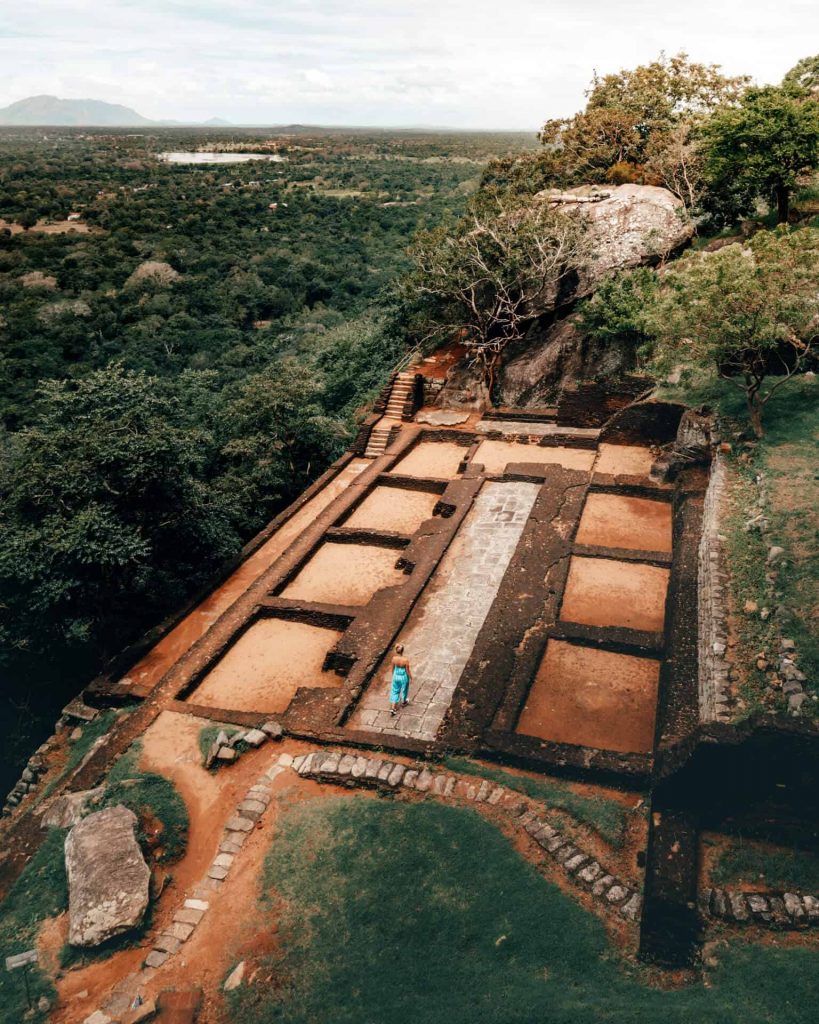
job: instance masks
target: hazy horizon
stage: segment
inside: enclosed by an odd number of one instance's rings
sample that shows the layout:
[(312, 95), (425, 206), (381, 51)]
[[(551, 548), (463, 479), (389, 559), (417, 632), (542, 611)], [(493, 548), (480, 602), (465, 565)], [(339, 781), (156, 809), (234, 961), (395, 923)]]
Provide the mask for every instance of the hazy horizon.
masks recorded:
[(748, 73), (760, 82), (776, 82), (800, 58), (811, 54), (819, 35), (819, 9), (805, 0), (785, 0), (776, 10), (776, 32), (772, 32), (769, 5), (728, 0), (717, 6), (694, 0), (684, 9), (659, 12), (650, 0), (625, 0), (615, 9), (596, 0), (553, 0), (537, 6), (525, 0), (510, 0), (501, 7), (486, 0), (413, 0), (398, 7), (387, 0), (286, 0), (272, 11), (263, 0), (238, 0), (229, 8), (212, 0), (111, 0), (104, 8), (87, 0), (29, 0), (27, 4), (0, 12), (0, 60), (5, 71), (0, 86), (0, 107), (31, 96), (47, 94), (69, 99), (98, 99), (131, 107), (149, 119), (199, 122), (220, 116), (238, 126), (304, 124), (328, 127), (419, 128), (473, 131), (534, 131), (549, 117), (569, 115), (580, 107), (593, 70), (608, 73), (684, 49), (697, 61), (721, 63), (727, 73)]

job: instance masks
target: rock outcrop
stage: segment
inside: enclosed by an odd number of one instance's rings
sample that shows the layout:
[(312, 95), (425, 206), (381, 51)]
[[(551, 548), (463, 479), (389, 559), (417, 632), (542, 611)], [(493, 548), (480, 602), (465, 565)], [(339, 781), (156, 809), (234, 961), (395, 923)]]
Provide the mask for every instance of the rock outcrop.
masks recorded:
[(545, 202), (565, 212), (575, 211), (586, 220), (591, 237), (593, 255), (588, 265), (579, 274), (573, 297), (578, 298), (591, 294), (602, 279), (611, 272), (635, 267), (663, 259), (686, 244), (693, 237), (694, 225), (686, 215), (682, 202), (667, 189), (653, 186), (628, 184), (610, 188), (583, 186), (564, 192), (545, 190), (534, 195), (536, 201)]
[(142, 920), (148, 905), (150, 872), (135, 837), (136, 816), (122, 804), (90, 814), (74, 826), (68, 834), (65, 845), (65, 858), (69, 890), (69, 943), (79, 946), (95, 946), (138, 925)]

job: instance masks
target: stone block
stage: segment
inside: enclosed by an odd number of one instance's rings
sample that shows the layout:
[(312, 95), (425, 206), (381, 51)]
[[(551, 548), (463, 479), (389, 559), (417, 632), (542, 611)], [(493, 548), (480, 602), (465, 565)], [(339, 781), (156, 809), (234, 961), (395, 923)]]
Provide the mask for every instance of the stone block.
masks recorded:
[(83, 1024), (116, 1024), (113, 1018), (101, 1010), (95, 1010), (93, 1013), (84, 1019)]
[(554, 857), (558, 863), (563, 864), (579, 852), (575, 846), (570, 843), (556, 850)]
[(138, 1006), (128, 1010), (122, 1015), (120, 1024), (143, 1024), (143, 1022), (153, 1019), (156, 1015), (158, 1011), (156, 1003), (154, 999), (146, 999)]
[(748, 922), (750, 915), (748, 906), (744, 896), (741, 892), (732, 892), (728, 894), (728, 901), (730, 906), (731, 914), (734, 920), (740, 923)]
[(619, 884), (614, 884), (608, 891), (606, 895), (606, 900), (611, 904), (615, 904), (620, 903), (628, 897), (629, 892), (626, 888)]
[(559, 833), (556, 833), (553, 837), (540, 843), (543, 848), (547, 850), (550, 854), (555, 855), (567, 842), (566, 838)]
[(801, 898), (795, 894), (789, 893), (783, 893), (783, 900), (786, 912), (797, 924), (802, 924), (806, 922), (806, 912)]
[(491, 783), (485, 780), (481, 784), (475, 798), (477, 802), (484, 802), (488, 799), (493, 787)]
[(267, 787), (256, 784), (247, 792), (246, 799), (258, 801), (262, 803), (266, 807), (270, 802), (272, 798), (272, 791)]
[(204, 915), (204, 911), (184, 907), (174, 913), (173, 920), (175, 923), (188, 924), (194, 926), (198, 925)]
[(398, 786), (402, 779), (406, 771), (406, 767), (401, 764), (395, 764), (386, 781), (389, 786), (394, 787)]
[(456, 784), (456, 779), (452, 776), (448, 776), (446, 779), (445, 785), (443, 793), (444, 798), (450, 798), (454, 795)]
[(248, 818), (237, 814), (231, 817), (225, 824), (225, 830), (228, 832), (248, 832), (252, 830), (254, 826), (254, 822)]
[(492, 805), (497, 805), (505, 793), (505, 789), (502, 787), (495, 787), (491, 793), (488, 798), (488, 802)]
[(171, 955), (177, 952), (181, 945), (181, 940), (170, 933), (163, 933), (156, 938), (153, 943), (153, 948), (166, 952)]
[[(305, 758), (303, 754), (292, 759), (290, 766), (295, 771), (299, 770)], [(280, 755), (279, 759), (281, 763), (281, 757), (287, 755)]]
[(277, 759), (277, 765), (283, 768), (289, 768), (293, 766), (294, 762), (293, 756), (285, 752), (280, 754)]
[(533, 838), (542, 845), (549, 840), (558, 835), (557, 830), (548, 824), (543, 824), (541, 828), (533, 834)]
[(215, 880), (220, 881), (224, 880), (227, 876), (229, 872), (229, 868), (214, 864), (212, 864), (208, 872), (208, 877)]
[(368, 759), (362, 756), (358, 756), (355, 760), (350, 772), (351, 776), (356, 779), (364, 777), (368, 763)]
[(273, 721), (268, 721), (263, 724), (261, 728), (270, 739), (275, 741), (283, 739), (284, 731), (280, 723)]
[(150, 968), (157, 968), (163, 965), (167, 960), (170, 955), (166, 952), (154, 949), (145, 959), (145, 965)]
[(803, 898), (803, 903), (808, 917), (811, 922), (819, 921), (819, 899), (813, 896), (805, 895)]
[(338, 772), (338, 776), (349, 776), (352, 772), (353, 767), (356, 761), (356, 757), (350, 754), (344, 754), (339, 761)]
[(747, 894), (747, 902), (751, 912), (755, 917), (769, 914), (769, 906), (768, 899), (761, 894), (755, 893)]
[(639, 915), (641, 906), (641, 899), (639, 894), (635, 892), (630, 897), (625, 904), (621, 906), (619, 911), (627, 920), (636, 921)]
[(333, 774), (337, 773), (341, 756), (339, 753), (331, 753), (326, 755), (322, 761), (320, 767), (321, 774)]
[(431, 785), (432, 793), (437, 796), (443, 796), (447, 781), (446, 776), (440, 775), (435, 775)]
[(220, 746), (216, 753), (216, 760), (225, 763), (230, 763), (236, 760), (238, 756), (237, 751), (231, 747), (227, 746)]
[(563, 862), (563, 867), (566, 872), (570, 874), (575, 872), (590, 860), (588, 856), (582, 852), (578, 852), (564, 861)]
[(304, 758), (298, 768), (297, 771), (300, 776), (307, 776), (313, 773), (323, 754), (317, 752), (313, 752), (304, 756)]
[(584, 883), (591, 884), (596, 881), (603, 872), (601, 865), (597, 861), (593, 861), (577, 872), (577, 878)]
[(171, 935), (183, 942), (187, 940), (194, 930), (194, 925), (190, 924), (186, 924), (179, 922), (173, 922), (166, 931), (166, 933)]
[(395, 766), (393, 762), (384, 761), (379, 769), (377, 777), (378, 781), (386, 782), (387, 779)]
[(614, 877), (609, 874), (604, 874), (604, 876), (596, 881), (592, 887), (592, 894), (596, 897), (600, 898), (605, 894), (615, 881)]
[(267, 770), (264, 777), (271, 783), (275, 781), (285, 768), (283, 766), (277, 765)]
[(250, 799), (245, 799), (239, 806), (238, 811), (241, 815), (255, 821), (264, 813), (266, 806), (263, 802)]
[(715, 888), (712, 892), (711, 899), (711, 912), (715, 917), (724, 918), (728, 916), (728, 903), (726, 894), (723, 890)]
[(215, 858), (213, 863), (217, 866), (229, 869), (232, 865), (234, 858), (233, 854), (225, 853), (219, 853)]
[(383, 764), (382, 759), (368, 759), (368, 764), (365, 773), (365, 779), (376, 779)]
[(414, 769), (410, 769), (405, 772), (402, 782), (402, 785), (406, 788), (411, 789), (415, 788), (415, 783), (419, 775), (418, 771)]
[(259, 747), (267, 741), (268, 737), (267, 733), (260, 729), (252, 729), (245, 734), (244, 741), (246, 743), (252, 747), (257, 748)]
[(184, 902), (184, 907), (186, 908), (204, 912), (209, 909), (209, 903), (205, 900), (197, 898), (187, 898)]

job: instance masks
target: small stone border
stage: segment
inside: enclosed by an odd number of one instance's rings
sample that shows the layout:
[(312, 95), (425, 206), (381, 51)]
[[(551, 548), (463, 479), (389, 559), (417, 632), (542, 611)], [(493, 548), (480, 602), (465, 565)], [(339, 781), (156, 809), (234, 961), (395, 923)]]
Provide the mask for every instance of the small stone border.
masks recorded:
[(321, 751), (293, 758), (291, 768), (301, 776), (337, 784), (375, 788), (385, 791), (404, 789), (448, 799), (453, 798), (495, 805), (510, 815), (516, 827), (524, 831), (561, 867), (572, 882), (591, 894), (605, 911), (618, 911), (627, 921), (637, 921), (641, 908), (641, 895), (609, 872), (592, 856), (581, 849), (567, 836), (538, 816), (537, 805), (519, 793), (487, 780), (465, 779), (450, 774), (434, 773), (426, 767), (414, 767), (383, 759)]
[(700, 899), (700, 909), (702, 913), (716, 919), (743, 925), (753, 924), (773, 929), (798, 929), (819, 926), (819, 898), (809, 895), (804, 896), (786, 892), (775, 893), (745, 892), (711, 888), (704, 891)]

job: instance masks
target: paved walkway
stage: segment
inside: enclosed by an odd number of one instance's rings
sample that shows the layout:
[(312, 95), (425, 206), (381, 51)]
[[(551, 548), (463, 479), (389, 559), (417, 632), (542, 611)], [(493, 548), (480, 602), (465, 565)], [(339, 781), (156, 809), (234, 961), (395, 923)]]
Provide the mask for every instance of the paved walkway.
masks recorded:
[(399, 638), (410, 661), (414, 680), (409, 705), (394, 718), (389, 715), (388, 657), (379, 668), (349, 723), (351, 727), (428, 740), (434, 739), (510, 561), (539, 489), (534, 483), (485, 483)]

